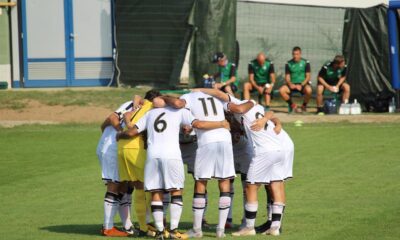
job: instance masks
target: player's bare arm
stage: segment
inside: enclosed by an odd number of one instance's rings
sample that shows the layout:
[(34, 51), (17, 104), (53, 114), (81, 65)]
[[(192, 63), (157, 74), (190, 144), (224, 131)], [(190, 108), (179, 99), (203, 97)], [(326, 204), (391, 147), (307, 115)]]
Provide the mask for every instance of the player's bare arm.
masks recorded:
[(117, 133), (116, 138), (117, 142), (118, 141), (121, 139), (129, 139), (134, 137), (138, 135), (139, 133), (137, 128), (135, 127), (130, 129), (129, 129), (122, 132)]
[(342, 77), (341, 77), (338, 82), (336, 86), (339, 90), (339, 88), (345, 81), (346, 79), (346, 76)]
[(162, 96), (159, 98), (162, 98), (165, 102), (168, 105), (175, 108), (180, 109), (185, 107), (186, 103), (184, 100), (175, 97), (167, 96)]
[(311, 77), (311, 72), (306, 72), (306, 76), (305, 79), (301, 84), (302, 86), (306, 86), (310, 81)]
[(256, 105), (254, 100), (251, 100), (245, 103), (239, 104), (229, 103), (228, 107), (229, 111), (234, 113), (243, 114), (247, 113), (252, 107)]
[(155, 97), (157, 98), (154, 98), (152, 102), (153, 102), (153, 107), (156, 108), (162, 108), (166, 106), (166, 104), (164, 100), (160, 97)]
[(204, 88), (200, 88), (196, 89), (192, 89), (192, 93), (193, 92), (199, 91), (209, 95), (217, 98), (224, 102), (229, 102), (229, 96), (228, 94), (223, 92), (218, 89)]
[(124, 121), (127, 128), (130, 129), (134, 127), (135, 126), (131, 123), (131, 119), (133, 115), (136, 111), (130, 111), (123, 114), (123, 121)]
[(335, 90), (332, 88), (334, 87), (330, 85), (323, 79), (325, 78), (319, 77), (318, 78), (319, 83), (320, 83), (327, 89), (331, 91)]
[(101, 127), (103, 133), (106, 127), (111, 125), (112, 126), (118, 131), (121, 131), (122, 129), (120, 125), (119, 119), (116, 113), (113, 113), (109, 115), (102, 124)]
[(223, 121), (204, 121), (196, 120), (192, 123), (192, 127), (194, 128), (208, 130), (220, 128), (224, 128), (229, 130), (230, 128), (229, 122), (225, 120)]
[(236, 81), (236, 77), (234, 76), (232, 76), (229, 80), (224, 83), (224, 85), (228, 85), (234, 83)]
[(282, 129), (282, 125), (280, 120), (276, 117), (272, 118), (271, 120), (275, 125), (275, 126), (274, 130), (276, 134), (279, 134), (280, 133)]
[(143, 105), (143, 99), (142, 97), (138, 95), (134, 95), (132, 102), (133, 104), (133, 109), (135, 110), (139, 108), (140, 108), (141, 105)]
[(251, 127), (249, 128), (254, 131), (259, 131), (265, 128), (266, 123), (274, 117), (274, 112), (272, 111), (267, 111), (269, 112), (265, 112), (264, 117), (258, 119), (253, 122)]

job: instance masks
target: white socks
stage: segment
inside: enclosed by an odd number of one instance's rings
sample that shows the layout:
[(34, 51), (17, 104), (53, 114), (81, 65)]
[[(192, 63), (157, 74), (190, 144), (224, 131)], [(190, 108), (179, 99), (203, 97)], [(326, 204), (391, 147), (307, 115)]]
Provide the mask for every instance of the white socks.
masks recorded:
[(115, 193), (110, 192), (106, 192), (104, 200), (104, 223), (103, 225), (104, 229), (110, 229), (114, 227), (114, 217), (118, 209), (119, 205), (118, 195)]
[(164, 230), (163, 217), (163, 202), (159, 201), (152, 201), (151, 204), (151, 206), (153, 217), (155, 224), (156, 227), (159, 232), (160, 230), (160, 232)]
[(285, 205), (284, 203), (276, 202), (274, 202), (272, 206), (272, 222), (271, 227), (275, 227), (279, 228), (281, 227), (281, 223), (284, 211)]
[(170, 229), (173, 230), (178, 228), (179, 222), (181, 217), (183, 205), (183, 200), (181, 195), (177, 196), (171, 196), (170, 216)]
[(256, 217), (258, 208), (258, 202), (253, 202), (255, 203), (246, 203), (245, 206), (245, 211), (246, 223), (246, 227), (250, 228), (254, 228), (255, 224)]
[(202, 221), (205, 208), (206, 204), (206, 194), (196, 193), (194, 195), (192, 207), (193, 211), (193, 230), (197, 231), (201, 231), (202, 229)]
[(222, 192), (220, 193), (219, 204), (219, 219), (218, 223), (217, 230), (219, 229), (221, 230), (225, 229), (225, 225), (227, 220), (227, 218), (231, 204), (231, 200), (230, 193), (228, 192)]
[(131, 208), (132, 194), (128, 193), (125, 193), (120, 200), (119, 208), (119, 212), (121, 219), (121, 221), (125, 229), (130, 229), (132, 226), (131, 218), (130, 214)]

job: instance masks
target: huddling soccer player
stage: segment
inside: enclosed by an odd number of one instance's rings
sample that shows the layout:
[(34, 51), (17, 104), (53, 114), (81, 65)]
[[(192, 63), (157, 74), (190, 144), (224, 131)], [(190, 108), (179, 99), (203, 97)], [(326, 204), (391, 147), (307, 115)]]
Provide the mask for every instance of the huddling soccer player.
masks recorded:
[[(126, 183), (120, 192), (123, 196), (121, 202), (123, 206), (122, 213), (125, 216), (130, 216), (131, 195), (134, 188), (134, 209), (139, 224), (139, 228), (136, 232), (129, 217), (125, 217), (126, 220), (122, 222), (125, 231), (134, 236), (152, 236), (153, 234), (148, 228), (146, 218), (146, 197), (143, 184), (144, 180), (144, 167), (146, 159), (145, 139), (143, 135), (139, 135), (130, 139), (124, 139), (118, 142), (118, 162), (120, 178), (120, 181)], [(153, 100), (161, 94), (158, 91), (150, 90), (145, 95), (144, 99), (137, 97), (135, 101), (133, 110), (124, 113), (124, 128), (125, 130), (133, 128), (137, 121), (143, 117), (149, 110), (153, 108)], [(150, 195), (147, 198), (150, 202)]]
[[(260, 185), (269, 185), (272, 195), (273, 202), (271, 211), (271, 226), (262, 234), (267, 234), (276, 236), (281, 234), (281, 223), (285, 205), (285, 201), (284, 180), (292, 176), (293, 152), (293, 144), (286, 132), (282, 128), (280, 122), (277, 118), (272, 118), (268, 112), (264, 112), (264, 108), (253, 101), (241, 101), (233, 97), (219, 91), (211, 89), (199, 89), (203, 92), (219, 98), (225, 102), (224, 106), (226, 110), (231, 111), (237, 119), (241, 121), (253, 146), (253, 150), (252, 159), (247, 174), (245, 215), (246, 221), (246, 227), (232, 234), (234, 236), (247, 236), (256, 234), (255, 227), (255, 223), (258, 207), (258, 203), (257, 192)], [(292, 146), (285, 146), (290, 144), (291, 142)]]
[[(218, 179), (220, 192), (219, 203), (219, 217), (216, 232), (217, 237), (225, 237), (225, 226), (231, 202), (230, 191), (230, 179), (235, 178), (235, 173), (233, 156), (231, 135), (229, 130), (220, 128), (211, 130), (196, 130), (198, 148), (196, 154), (194, 173), (195, 183), (195, 189), (193, 201), (193, 228), (184, 235), (185, 238), (198, 238), (203, 236), (202, 227), (202, 220), (206, 204), (206, 192), (208, 180), (213, 178)], [(223, 104), (220, 100), (209, 95), (199, 92), (182, 95), (179, 100), (178, 98), (165, 97), (164, 99), (168, 104), (178, 108), (186, 108), (190, 110), (196, 119), (207, 121), (223, 121), (225, 118)]]
[(114, 227), (114, 216), (119, 210), (121, 218), (121, 221), (131, 225), (129, 211), (125, 211), (129, 206), (121, 203), (121, 197), (119, 193), (121, 187), (118, 168), (117, 151), (117, 143), (115, 139), (117, 132), (122, 130), (121, 124), (124, 112), (131, 111), (133, 105), (133, 101), (128, 101), (120, 106), (117, 110), (108, 116), (101, 126), (102, 134), (98, 144), (96, 152), (100, 162), (102, 171), (102, 179), (106, 182), (107, 188), (104, 200), (104, 220), (102, 232), (102, 235), (113, 237), (116, 236), (128, 236), (129, 232), (121, 231)]
[[(117, 139), (129, 139), (133, 138), (143, 131), (147, 131), (148, 138), (147, 141), (148, 147), (146, 165), (145, 163), (144, 186), (145, 190), (151, 192), (152, 198), (151, 207), (153, 216), (157, 230), (156, 237), (158, 239), (170, 238), (175, 239), (184, 238), (181, 233), (177, 230), (183, 207), (182, 190), (184, 186), (185, 173), (181, 153), (179, 147), (179, 131), (182, 124), (191, 126), (195, 128), (204, 130), (209, 129), (219, 130), (224, 128), (227, 132), (229, 128), (228, 122), (223, 119), (219, 121), (209, 121), (209, 122), (197, 120), (187, 109), (176, 109), (169, 106), (164, 108), (156, 108), (146, 113), (140, 120), (136, 122), (133, 128), (117, 134)], [(165, 231), (163, 220), (163, 197), (164, 191), (169, 191), (171, 195), (170, 218), (170, 231)]]

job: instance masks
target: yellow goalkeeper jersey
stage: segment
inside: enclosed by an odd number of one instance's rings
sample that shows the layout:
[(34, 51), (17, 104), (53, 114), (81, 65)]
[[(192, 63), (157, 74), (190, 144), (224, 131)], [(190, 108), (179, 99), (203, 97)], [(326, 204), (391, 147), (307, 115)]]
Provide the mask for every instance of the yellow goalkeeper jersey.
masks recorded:
[[(140, 148), (144, 148), (144, 140), (142, 135), (141, 134), (131, 139), (120, 139), (118, 143), (118, 147), (121, 148), (136, 148), (134, 149)], [(153, 106), (152, 102), (145, 100), (144, 103), (141, 108), (136, 111), (133, 115), (131, 119), (131, 123), (134, 125), (141, 118), (150, 110), (154, 107)], [(128, 128), (124, 127), (126, 128), (125, 130)]]

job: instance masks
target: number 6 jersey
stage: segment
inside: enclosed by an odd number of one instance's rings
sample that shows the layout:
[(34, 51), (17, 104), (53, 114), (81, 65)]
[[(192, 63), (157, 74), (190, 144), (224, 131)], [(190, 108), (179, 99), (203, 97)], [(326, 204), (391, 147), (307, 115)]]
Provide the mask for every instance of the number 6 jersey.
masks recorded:
[[(224, 108), (223, 107), (223, 102), (216, 98), (201, 92), (192, 92), (181, 96), (180, 99), (185, 100), (186, 103), (185, 108), (189, 109), (196, 119), (203, 121), (221, 121), (225, 120)], [(231, 136), (229, 130), (222, 128), (207, 130), (195, 129), (197, 136), (199, 146), (215, 142), (231, 142)]]
[(195, 119), (188, 109), (176, 109), (169, 107), (165, 108), (155, 108), (146, 113), (136, 124), (136, 128), (141, 132), (147, 130), (148, 140), (147, 138), (148, 148), (147, 152), (148, 156), (148, 159), (155, 158), (177, 159), (181, 159), (181, 154), (179, 144), (179, 132), (182, 124), (191, 126), (192, 123)]

